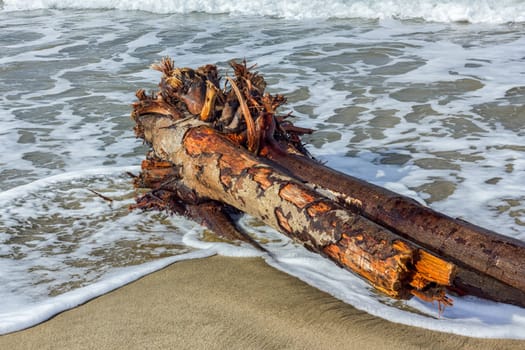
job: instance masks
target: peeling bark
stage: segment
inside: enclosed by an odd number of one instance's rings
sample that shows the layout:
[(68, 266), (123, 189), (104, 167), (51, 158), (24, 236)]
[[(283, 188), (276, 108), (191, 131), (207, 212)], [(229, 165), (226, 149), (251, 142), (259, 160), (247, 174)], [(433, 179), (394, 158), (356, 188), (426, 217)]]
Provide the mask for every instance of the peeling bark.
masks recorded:
[(209, 65), (195, 69), (174, 67), (173, 62), (167, 58), (152, 67), (163, 73), (159, 86), (161, 90), (148, 96), (142, 89), (137, 92), (138, 101), (133, 104), (132, 118), (135, 122), (135, 134), (153, 147), (142, 167), (142, 173), (134, 179), (136, 187), (151, 188), (150, 192), (139, 198), (135, 207), (145, 209), (163, 209), (184, 214), (209, 227), (223, 237), (243, 240), (257, 247), (256, 243), (236, 228), (229, 215), (231, 208), (250, 214), (282, 232), (311, 250), (319, 253), (368, 280), (375, 288), (394, 298), (407, 298), (414, 295), (425, 300), (437, 300), (440, 305), (451, 305), (451, 301), (445, 294), (444, 287), (461, 294), (466, 293), (525, 306), (525, 243), (495, 233), (434, 211), (408, 198), (323, 166), (313, 159), (302, 144), (300, 136), (313, 131), (295, 126), (286, 119), (291, 115), (279, 115), (275, 112), (286, 100), (282, 95), (270, 95), (264, 92), (266, 84), (262, 77), (242, 63), (231, 62), (235, 78), (228, 78), (223, 90), (218, 87), (220, 79), (215, 66)]
[(519, 305), (525, 306), (525, 243), (480, 227), (459, 219), (454, 219), (420, 204), (412, 199), (329, 168), (303, 156), (274, 152), (270, 150), (266, 157), (286, 168), (294, 177), (306, 182), (313, 183), (336, 194), (344, 202), (359, 203), (358, 207), (362, 215), (404, 237), (413, 241), (440, 256), (445, 257), (458, 266), (458, 276), (454, 283), (456, 289), (463, 292)]
[[(300, 182), (273, 168), (210, 127), (195, 119), (186, 119), (178, 121), (164, 120), (160, 117), (147, 117), (136, 119), (143, 127), (146, 142), (151, 143), (156, 156), (170, 161), (178, 171), (176, 177), (176, 188), (189, 188), (203, 200), (211, 200), (227, 204), (259, 219), (282, 232), (311, 250), (324, 255), (368, 280), (380, 291), (395, 298), (407, 298), (416, 292), (425, 295), (427, 289), (449, 285), (454, 275), (454, 266), (443, 261), (444, 270), (434, 271), (423, 268), (427, 265), (421, 257), (429, 255), (418, 247), (376, 224), (327, 198)], [(449, 302), (442, 291), (435, 299), (445, 303)], [(418, 284), (411, 283), (415, 277), (419, 280)]]

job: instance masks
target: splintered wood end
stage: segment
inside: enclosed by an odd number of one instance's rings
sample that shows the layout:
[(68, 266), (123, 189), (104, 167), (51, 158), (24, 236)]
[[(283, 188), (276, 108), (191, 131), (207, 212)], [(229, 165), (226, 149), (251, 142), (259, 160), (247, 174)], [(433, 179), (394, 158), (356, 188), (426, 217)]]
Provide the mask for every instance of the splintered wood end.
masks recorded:
[(174, 69), (174, 60), (169, 57), (163, 57), (160, 63), (155, 63), (151, 65), (151, 68), (158, 71), (162, 72), (165, 76), (170, 76), (172, 73)]
[(453, 264), (444, 260), (421, 249), (420, 248), (418, 258), (415, 264), (416, 275), (417, 273), (427, 280), (443, 286), (450, 286), (455, 276), (456, 270), (456, 266)]
[(237, 97), (246, 125), (247, 129), (247, 146), (249, 151), (256, 153), (258, 152), (259, 144), (259, 140), (257, 132), (256, 133), (255, 123), (252, 117), (247, 104), (242, 94), (234, 80), (228, 77), (226, 79), (228, 80)]
[(414, 265), (415, 272), (411, 278), (410, 285), (414, 288), (410, 293), (424, 301), (431, 302), (437, 301), (440, 316), (446, 307), (453, 305), (453, 300), (446, 295), (446, 287), (451, 286), (456, 273), (456, 266), (453, 264), (431, 254), (419, 248), (418, 254), (418, 258)]
[(200, 113), (200, 120), (209, 122), (215, 111), (215, 102), (219, 91), (217, 87), (210, 81), (206, 79), (206, 93), (205, 98), (204, 105)]

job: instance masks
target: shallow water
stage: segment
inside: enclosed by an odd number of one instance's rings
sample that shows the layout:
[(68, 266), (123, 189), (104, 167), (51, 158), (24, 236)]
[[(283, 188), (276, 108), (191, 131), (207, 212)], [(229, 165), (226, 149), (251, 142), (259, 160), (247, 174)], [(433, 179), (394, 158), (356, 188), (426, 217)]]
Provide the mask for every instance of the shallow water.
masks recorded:
[[(205, 241), (202, 228), (182, 218), (126, 211), (134, 196), (126, 171), (136, 172), (146, 149), (133, 135), (129, 112), (136, 88), (154, 89), (160, 76), (147, 66), (169, 54), (178, 65), (195, 67), (214, 62), (227, 75), (229, 59), (245, 59), (266, 76), (270, 92), (286, 94), (288, 102), (282, 112), (293, 111), (295, 124), (319, 130), (305, 139), (312, 153), (330, 166), (414, 198), (452, 216), (459, 217), (525, 241), (524, 131), (525, 115), (525, 23), (489, 21), (474, 23), (385, 18), (288, 18), (202, 13), (158, 13), (116, 10), (37, 9), (7, 12), (17, 1), (5, 1), (0, 14), (0, 142), (3, 148), (0, 164), (0, 295), (7, 303), (0, 305), (0, 333), (12, 331), (42, 320), (63, 309), (93, 297), (91, 290), (105, 291), (133, 278), (147, 266), (162, 266), (175, 256), (183, 258), (215, 254), (251, 256), (260, 254), (248, 247)], [(401, 306), (374, 294), (365, 283), (246, 217), (241, 223), (273, 253), (268, 263), (371, 313), (399, 322), (474, 336), (523, 338), (524, 309), (462, 298), (438, 320), (436, 307), (413, 300)], [(90, 192), (90, 188), (114, 199), (111, 205)]]

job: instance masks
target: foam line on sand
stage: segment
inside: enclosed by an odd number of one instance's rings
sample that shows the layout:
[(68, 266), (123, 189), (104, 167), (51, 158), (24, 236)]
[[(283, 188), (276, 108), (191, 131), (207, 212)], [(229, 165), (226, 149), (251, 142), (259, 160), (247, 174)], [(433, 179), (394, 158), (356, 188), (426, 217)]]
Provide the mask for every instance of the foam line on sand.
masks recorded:
[(516, 340), (477, 339), (436, 332), (389, 322), (360, 311), (296, 279), (269, 266), (260, 258), (232, 258), (213, 256), (213, 257), (179, 262), (71, 310), (66, 311), (35, 327), (0, 337), (0, 349), (224, 349), (476, 349), (524, 349), (525, 341)]

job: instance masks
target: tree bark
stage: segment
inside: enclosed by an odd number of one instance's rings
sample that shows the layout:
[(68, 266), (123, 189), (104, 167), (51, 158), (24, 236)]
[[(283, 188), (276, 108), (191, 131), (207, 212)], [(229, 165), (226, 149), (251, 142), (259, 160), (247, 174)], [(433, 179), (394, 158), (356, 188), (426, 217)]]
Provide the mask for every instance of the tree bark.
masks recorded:
[(379, 225), (340, 205), (293, 178), (275, 169), (243, 148), (233, 143), (223, 135), (196, 119), (175, 120), (166, 117), (149, 115), (135, 118), (144, 134), (144, 139), (151, 144), (156, 156), (169, 161), (173, 164), (172, 169), (177, 169), (177, 175), (172, 177), (173, 185), (171, 189), (177, 192), (177, 197), (189, 202), (207, 201), (212, 200), (227, 204), (253, 216), (282, 232), (311, 250), (322, 254), (366, 279), (377, 289), (390, 296), (397, 298), (407, 298), (414, 295), (450, 305), (450, 300), (445, 296), (443, 287), (451, 285), (455, 272), (455, 266), (429, 253)]
[(301, 180), (331, 191), (340, 196), (343, 203), (347, 203), (351, 206), (357, 204), (362, 215), (404, 237), (426, 248), (435, 254), (446, 258), (458, 266), (457, 276), (453, 284), (459, 291), (510, 303), (525, 306), (525, 242), (510, 238), (459, 219), (455, 219), (424, 206), (412, 199), (324, 166), (313, 160), (299, 155), (274, 151), (271, 147), (266, 154), (267, 158), (286, 168), (293, 176)]
[(447, 216), (424, 206), (409, 198), (326, 167), (313, 160), (301, 141), (300, 136), (313, 130), (296, 127), (274, 111), (285, 102), (284, 96), (264, 94), (266, 84), (263, 78), (244, 64), (231, 62), (236, 79), (227, 78), (230, 88), (219, 89), (219, 77), (215, 66), (207, 65), (194, 70), (189, 68), (175, 68), (171, 59), (166, 58), (152, 68), (163, 72), (159, 92), (148, 95), (142, 90), (137, 91), (138, 101), (134, 103), (132, 117), (136, 123), (134, 133), (152, 146), (148, 159), (142, 163), (142, 174), (134, 179), (135, 186), (150, 188), (151, 192), (139, 198), (135, 207), (145, 209), (164, 209), (183, 214), (210, 227), (223, 237), (241, 239), (263, 250), (265, 249), (237, 229), (229, 217), (232, 208), (251, 214), (311, 249), (350, 269), (371, 282), (376, 288), (393, 297), (406, 298), (412, 295), (446, 304), (451, 304), (444, 292), (444, 286), (454, 291), (525, 306), (525, 243)]

